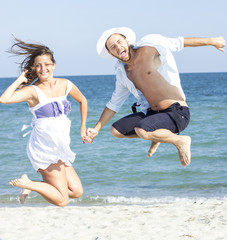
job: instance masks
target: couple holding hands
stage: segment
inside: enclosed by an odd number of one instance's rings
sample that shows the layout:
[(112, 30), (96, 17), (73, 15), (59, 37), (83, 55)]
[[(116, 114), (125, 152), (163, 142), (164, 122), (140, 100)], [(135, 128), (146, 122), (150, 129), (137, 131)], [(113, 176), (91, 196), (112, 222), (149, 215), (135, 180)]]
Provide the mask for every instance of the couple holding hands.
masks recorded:
[[(137, 41), (134, 31), (126, 27), (108, 29), (102, 34), (97, 43), (97, 51), (99, 55), (105, 58), (113, 57), (117, 59), (116, 68), (116, 88), (101, 115), (94, 128), (86, 128), (87, 112), (87, 101), (76, 85), (66, 79), (55, 78), (53, 74), (55, 63), (53, 52), (47, 47), (41, 44), (27, 43), (15, 38), (15, 42), (11, 48), (10, 53), (25, 56), (21, 65), (22, 73), (3, 93), (0, 98), (0, 104), (10, 104), (22, 102), (27, 102), (33, 115), (32, 128), (27, 145), (27, 154), (34, 169), (42, 175), (43, 181), (41, 182), (30, 180), (26, 174), (10, 182), (10, 185), (21, 188), (20, 201), (23, 204), (30, 191), (35, 191), (44, 197), (48, 202), (58, 206), (66, 206), (70, 198), (79, 198), (83, 193), (83, 188), (80, 180), (72, 165), (76, 154), (70, 150), (70, 132), (71, 122), (67, 116), (71, 109), (71, 105), (67, 98), (69, 96), (80, 104), (81, 128), (80, 133), (82, 140), (91, 143), (101, 129), (120, 109), (124, 102), (131, 93), (136, 97), (137, 103), (133, 105), (133, 113), (115, 122), (111, 127), (111, 134), (117, 138), (141, 138), (151, 141), (151, 145), (147, 155), (152, 157), (160, 143), (169, 143), (174, 145), (178, 151), (180, 162), (184, 168), (190, 163), (191, 155), (190, 150), (191, 138), (180, 134), (187, 126), (190, 120), (190, 113), (181, 84), (178, 70), (172, 52), (181, 50), (185, 47), (212, 46), (224, 53), (225, 41), (223, 37), (205, 38), (187, 38), (181, 37), (169, 38), (156, 34), (150, 34)], [(142, 110), (136, 111), (137, 106)]]

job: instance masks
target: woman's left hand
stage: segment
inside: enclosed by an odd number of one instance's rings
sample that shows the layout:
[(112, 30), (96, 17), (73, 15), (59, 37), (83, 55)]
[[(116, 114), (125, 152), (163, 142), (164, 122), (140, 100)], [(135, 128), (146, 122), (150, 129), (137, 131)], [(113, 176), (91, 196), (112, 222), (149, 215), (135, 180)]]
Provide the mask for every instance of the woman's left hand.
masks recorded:
[(80, 134), (83, 142), (84, 144), (87, 137), (86, 132), (86, 128), (81, 128)]

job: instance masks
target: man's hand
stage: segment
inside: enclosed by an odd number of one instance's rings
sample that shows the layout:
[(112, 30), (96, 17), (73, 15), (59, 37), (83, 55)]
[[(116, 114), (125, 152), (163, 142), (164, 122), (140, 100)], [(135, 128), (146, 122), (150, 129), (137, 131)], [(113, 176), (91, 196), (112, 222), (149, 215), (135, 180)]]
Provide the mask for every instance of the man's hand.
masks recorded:
[(224, 52), (225, 43), (225, 39), (221, 36), (215, 38), (213, 38), (214, 44), (213, 42), (213, 46), (217, 48), (219, 50), (223, 52)]
[(98, 131), (96, 129), (92, 128), (88, 128), (86, 132), (86, 136), (87, 135), (85, 139), (88, 143), (92, 143), (95, 137), (98, 135)]
[(212, 46), (219, 50), (220, 51), (224, 52), (225, 43), (225, 39), (221, 36), (217, 37), (205, 38), (200, 38), (194, 37), (196, 38), (185, 37), (184, 40), (184, 47), (193, 47), (208, 46)]

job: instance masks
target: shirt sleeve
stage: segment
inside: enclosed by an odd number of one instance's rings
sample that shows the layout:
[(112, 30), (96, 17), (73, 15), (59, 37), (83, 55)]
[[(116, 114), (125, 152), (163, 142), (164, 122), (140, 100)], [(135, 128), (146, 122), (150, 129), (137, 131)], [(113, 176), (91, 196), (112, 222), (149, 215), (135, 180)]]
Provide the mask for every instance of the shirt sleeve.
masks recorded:
[(154, 47), (158, 50), (162, 47), (169, 49), (172, 52), (177, 51), (181, 51), (184, 47), (184, 38), (181, 36), (180, 36), (176, 38), (168, 38), (163, 36), (159, 34), (151, 34), (144, 36), (136, 45), (136, 47), (149, 46), (149, 45)]
[(110, 109), (115, 112), (118, 112), (123, 104), (130, 94), (130, 93), (129, 89), (125, 86), (124, 85), (121, 78), (120, 77), (118, 73), (116, 76), (116, 84), (115, 89), (110, 100), (106, 105), (106, 107)]

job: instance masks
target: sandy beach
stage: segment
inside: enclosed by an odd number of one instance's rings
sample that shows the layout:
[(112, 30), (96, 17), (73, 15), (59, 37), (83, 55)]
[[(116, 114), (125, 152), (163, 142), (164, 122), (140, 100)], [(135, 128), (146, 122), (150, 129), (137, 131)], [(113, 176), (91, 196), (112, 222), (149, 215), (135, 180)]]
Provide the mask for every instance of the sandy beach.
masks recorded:
[(188, 239), (193, 240), (222, 240), (227, 239), (227, 201), (206, 200), (198, 202), (180, 202), (164, 204), (157, 204), (148, 206), (128, 205), (85, 206), (69, 206), (64, 208), (60, 208), (52, 206), (42, 207), (26, 207), (26, 205), (21, 207), (5, 207), (0, 208), (0, 240), (17, 240), (19, 239), (30, 240), (58, 240), (62, 239), (71, 240), (103, 240), (122, 239), (132, 240), (136, 239), (140, 240), (178, 240), (184, 240)]

